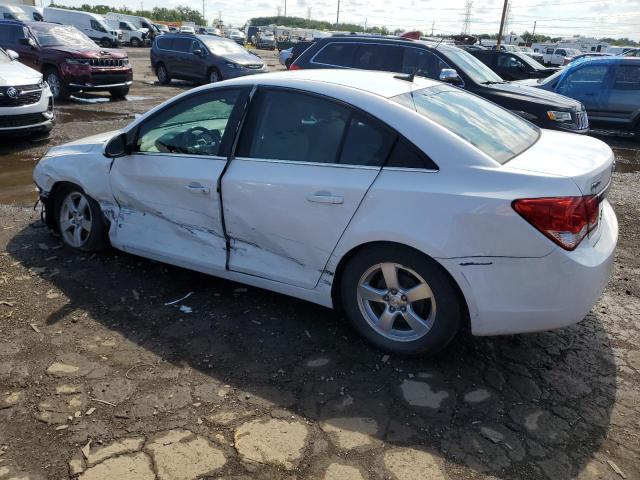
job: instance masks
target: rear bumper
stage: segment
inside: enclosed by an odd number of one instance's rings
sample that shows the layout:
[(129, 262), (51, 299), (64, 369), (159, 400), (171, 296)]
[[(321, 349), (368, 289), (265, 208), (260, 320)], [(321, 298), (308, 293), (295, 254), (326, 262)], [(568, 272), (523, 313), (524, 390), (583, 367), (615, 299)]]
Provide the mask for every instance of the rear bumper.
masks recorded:
[(43, 91), (39, 101), (34, 104), (14, 107), (0, 107), (0, 132), (4, 133), (11, 132), (23, 132), (35, 130), (47, 131), (51, 129), (55, 122), (55, 117), (51, 92), (47, 85)]
[(577, 249), (571, 252), (558, 248), (542, 258), (476, 257), (439, 260), (456, 278), (468, 304), (473, 335), (494, 335), (523, 333), (548, 330), (564, 327), (581, 321), (597, 301), (606, 286), (612, 269), (618, 234), (618, 222), (612, 207), (605, 200), (597, 243), (593, 246), (585, 239)]

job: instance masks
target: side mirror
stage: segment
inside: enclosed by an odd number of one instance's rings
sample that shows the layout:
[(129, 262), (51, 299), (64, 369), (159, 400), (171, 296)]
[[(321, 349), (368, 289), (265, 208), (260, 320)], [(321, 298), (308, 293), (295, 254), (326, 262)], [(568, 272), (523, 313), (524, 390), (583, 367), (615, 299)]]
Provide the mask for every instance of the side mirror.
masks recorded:
[(129, 152), (126, 133), (120, 133), (107, 142), (106, 147), (105, 145), (104, 155), (109, 158), (114, 158), (123, 156), (128, 154)]
[(203, 50), (201, 49), (194, 49), (192, 53), (197, 56), (203, 56)]
[(15, 61), (18, 60), (19, 56), (20, 55), (16, 52), (12, 50), (6, 50), (6, 52), (11, 61)]
[(458, 86), (462, 84), (462, 80), (455, 69), (445, 68), (440, 71), (439, 78), (440, 82), (449, 83)]

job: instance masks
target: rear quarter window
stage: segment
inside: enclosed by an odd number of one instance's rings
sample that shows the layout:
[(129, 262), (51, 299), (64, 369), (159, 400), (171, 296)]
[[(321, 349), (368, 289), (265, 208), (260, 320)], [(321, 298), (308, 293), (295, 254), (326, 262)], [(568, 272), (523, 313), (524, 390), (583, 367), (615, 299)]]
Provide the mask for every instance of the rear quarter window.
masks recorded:
[(620, 90), (640, 90), (640, 65), (632, 65), (622, 64), (618, 66), (615, 74), (614, 85), (613, 89)]

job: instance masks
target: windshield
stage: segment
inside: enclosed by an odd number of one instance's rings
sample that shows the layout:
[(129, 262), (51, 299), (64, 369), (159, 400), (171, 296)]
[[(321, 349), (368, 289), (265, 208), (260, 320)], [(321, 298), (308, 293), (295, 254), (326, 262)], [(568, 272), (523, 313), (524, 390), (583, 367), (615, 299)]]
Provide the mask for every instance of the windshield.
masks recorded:
[(436, 86), (407, 93), (391, 98), (396, 102), (413, 109), (421, 115), (435, 122), (468, 142), (502, 165), (521, 153), (535, 143), (539, 136), (539, 129), (531, 123), (501, 107), (465, 91), (447, 86)]
[(0, 49), (0, 64), (6, 63), (10, 63), (11, 61), (11, 60), (4, 50)]
[(214, 55), (223, 56), (232, 54), (247, 53), (245, 49), (236, 43), (230, 40), (223, 39), (212, 37), (206, 37), (202, 36), (204, 37), (199, 37), (211, 51)]
[(538, 79), (537, 83), (544, 85), (545, 85), (551, 82), (555, 82), (555, 81), (564, 71), (565, 70), (560, 70), (545, 78)]
[(523, 53), (515, 53), (516, 56), (522, 61), (526, 63), (536, 70), (540, 69), (544, 69), (547, 67), (545, 67), (537, 61), (528, 55)]
[(495, 73), (483, 63), (467, 52), (461, 49), (453, 47), (442, 51), (458, 66), (462, 71), (475, 82), (480, 84), (495, 83), (503, 83), (503, 79)]
[(68, 46), (80, 48), (96, 48), (96, 44), (91, 39), (74, 27), (64, 25), (48, 24), (32, 23), (30, 26), (33, 33), (34, 33), (39, 44), (44, 47), (59, 46)]
[(11, 19), (23, 21), (28, 21), (33, 20), (23, 11), (16, 8), (10, 8), (9, 6), (8, 11), (9, 9), (10, 13), (4, 15), (10, 15), (14, 18)]
[(519, 47), (519, 50), (522, 52), (533, 53), (533, 51), (531, 47)]

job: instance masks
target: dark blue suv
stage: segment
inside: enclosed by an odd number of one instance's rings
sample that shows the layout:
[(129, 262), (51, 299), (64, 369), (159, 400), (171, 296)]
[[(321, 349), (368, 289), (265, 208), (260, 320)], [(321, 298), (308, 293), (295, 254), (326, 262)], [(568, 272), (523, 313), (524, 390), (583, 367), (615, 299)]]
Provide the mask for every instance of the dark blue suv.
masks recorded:
[(210, 35), (197, 35), (185, 33), (159, 35), (153, 43), (150, 54), (152, 67), (160, 83), (167, 84), (174, 78), (202, 83), (213, 83), (225, 79), (260, 73), (264, 73), (268, 71), (262, 59), (231, 40)]
[(597, 57), (587, 58), (570, 64), (557, 73), (545, 79), (523, 81), (530, 85), (561, 94), (579, 101), (585, 106), (591, 124), (603, 128), (621, 130), (630, 130), (640, 134), (640, 58), (634, 57)]

